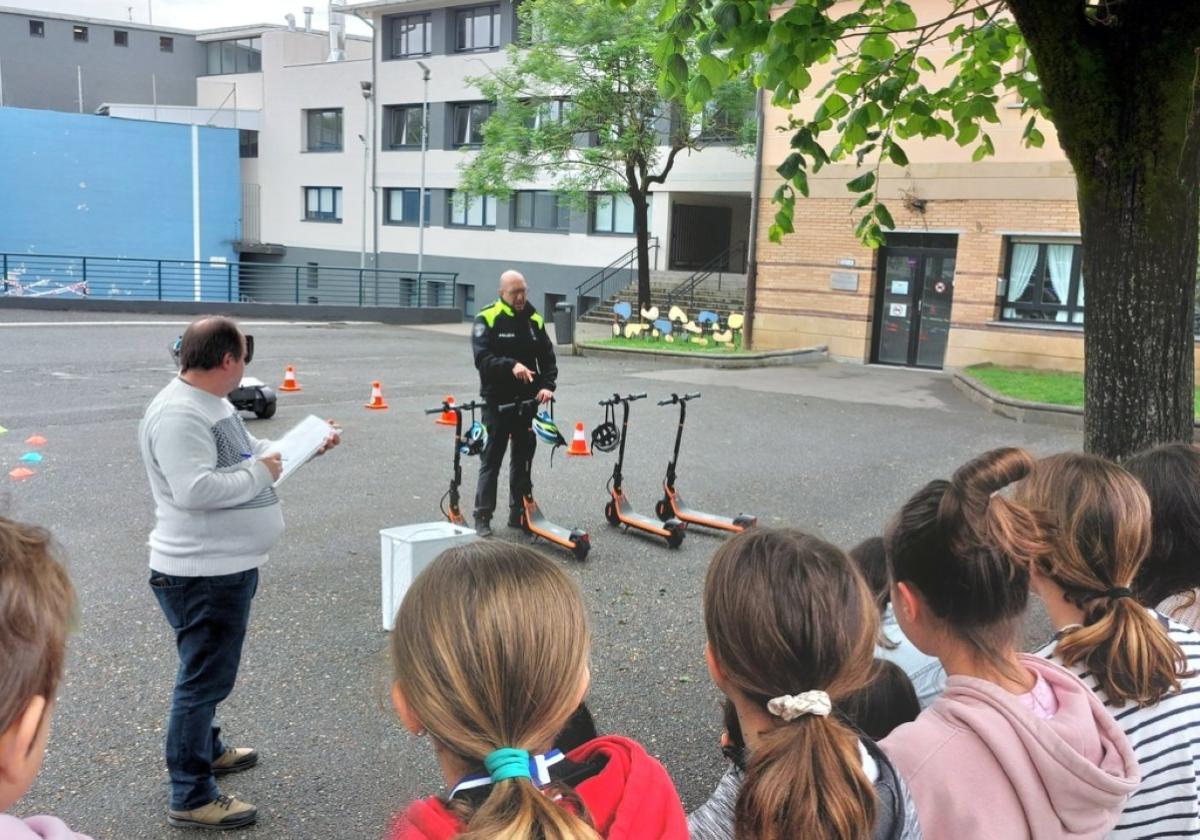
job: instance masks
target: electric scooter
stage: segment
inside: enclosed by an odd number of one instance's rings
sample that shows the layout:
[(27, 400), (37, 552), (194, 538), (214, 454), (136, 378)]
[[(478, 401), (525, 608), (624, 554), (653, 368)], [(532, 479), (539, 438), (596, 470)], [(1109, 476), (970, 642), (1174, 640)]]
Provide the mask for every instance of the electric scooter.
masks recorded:
[[(425, 410), (424, 414), (440, 414), (447, 411), (453, 412), (455, 419), (455, 433), (453, 443), (453, 472), (448, 491), (438, 503), (442, 513), (451, 524), (467, 527), (465, 517), (461, 514), (459, 488), (462, 482), (461, 455), (461, 447), (463, 443), (462, 428), (462, 412), (483, 409), (484, 403), (475, 401), (460, 405), (444, 401), (439, 407)], [(448, 509), (443, 505), (448, 500)]]
[(633, 508), (622, 488), (622, 472), (630, 411), (629, 404), (633, 401), (645, 398), (646, 393), (621, 396), (615, 393), (612, 398), (598, 403), (606, 408), (620, 403), (623, 407), (623, 416), (618, 458), (608, 485), (611, 498), (605, 505), (605, 517), (610, 524), (615, 526), (624, 525), (629, 528), (664, 538), (670, 548), (677, 548), (682, 542), (685, 535), (686, 523), (676, 518), (669, 518), (662, 522), (637, 513)]
[[(532, 457), (526, 464), (525, 491), (522, 498), (522, 509), (521, 526), (523, 530), (535, 537), (539, 537), (572, 552), (576, 560), (584, 561), (590, 549), (590, 538), (587, 532), (580, 529), (567, 529), (548, 520), (533, 497), (532, 470)], [(498, 406), (501, 413), (520, 409), (539, 403), (532, 398)]]
[(663, 485), (665, 495), (656, 503), (655, 513), (664, 521), (672, 517), (705, 527), (739, 533), (757, 524), (757, 516), (740, 514), (732, 518), (695, 510), (688, 508), (675, 488), (676, 468), (685, 421), (687, 401), (701, 397), (700, 393), (685, 394), (681, 395), (673, 393), (669, 399), (657, 401), (659, 406), (679, 404), (680, 414), (672, 459), (669, 461)]

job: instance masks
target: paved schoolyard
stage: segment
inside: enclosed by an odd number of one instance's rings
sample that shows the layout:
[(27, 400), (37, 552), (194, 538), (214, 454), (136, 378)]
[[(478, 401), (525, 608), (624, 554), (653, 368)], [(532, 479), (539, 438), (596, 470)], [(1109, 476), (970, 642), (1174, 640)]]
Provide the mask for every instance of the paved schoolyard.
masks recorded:
[[(256, 745), (264, 756), (258, 769), (225, 779), (223, 788), (260, 806), (260, 822), (245, 833), (264, 838), (381, 837), (390, 814), (414, 796), (438, 790), (443, 784), (428, 745), (403, 733), (387, 706), (386, 636), (379, 628), (379, 528), (434, 519), (450, 471), (448, 433), (420, 412), (449, 394), (468, 399), (477, 385), (464, 329), (409, 329), (371, 324), (247, 323), (258, 343), (249, 373), (277, 385), (287, 364), (295, 364), (303, 392), (282, 395), (275, 419), (249, 422), (253, 434), (270, 438), (311, 412), (338, 419), (346, 430), (344, 446), (299, 474), (281, 490), (288, 530), (263, 571), (237, 690), (223, 708), (222, 722), (232, 742)], [(160, 748), (175, 662), (170, 632), (147, 586), (145, 537), (152, 525), (151, 500), (136, 444), (136, 425), (145, 404), (173, 373), (166, 346), (183, 328), (182, 318), (2, 311), (0, 319), (0, 460), (0, 510), (52, 527), (64, 546), (81, 600), (80, 626), (73, 639), (45, 768), (17, 813), (52, 812), (98, 839), (188, 837), (165, 823), (167, 789)], [(874, 533), (915, 487), (990, 446), (1019, 443), (1041, 454), (1080, 445), (1078, 434), (994, 418), (967, 401), (940, 375), (832, 364), (733, 372), (568, 357), (560, 359), (559, 423), (599, 423), (598, 400), (615, 392), (701, 390), (704, 396), (690, 408), (678, 484), (692, 505), (720, 512), (754, 511), (766, 524), (803, 526), (845, 546)], [(584, 565), (556, 553), (584, 591), (594, 630), (592, 707), (601, 728), (638, 738), (668, 766), (689, 808), (701, 802), (720, 772), (716, 695), (703, 668), (700, 597), (704, 568), (721, 537), (693, 529), (678, 552), (608, 527), (602, 511), (613, 456), (550, 460), (543, 446), (534, 465), (537, 494), (550, 517), (591, 531), (595, 548)], [(651, 511), (672, 442), (675, 413), (648, 400), (634, 404), (625, 487), (639, 508)], [(34, 433), (48, 438), (37, 476), (20, 484), (6, 478)], [(364, 411), (372, 379), (382, 380), (390, 412)], [(464, 470), (468, 509), (477, 471), (473, 460)], [(1030, 634), (1044, 633), (1044, 620), (1033, 615)]]

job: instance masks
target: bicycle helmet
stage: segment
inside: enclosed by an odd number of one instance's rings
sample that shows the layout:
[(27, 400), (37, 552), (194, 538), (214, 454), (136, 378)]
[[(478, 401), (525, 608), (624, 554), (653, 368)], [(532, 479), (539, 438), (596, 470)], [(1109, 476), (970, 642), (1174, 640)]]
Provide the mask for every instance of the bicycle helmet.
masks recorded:
[(170, 352), (176, 366), (177, 368), (180, 364), (180, 358), (182, 341), (182, 337), (180, 336), (173, 341), (170, 346)]
[(620, 443), (621, 435), (615, 421), (615, 407), (609, 404), (605, 409), (605, 420), (592, 431), (591, 442), (593, 449), (603, 452), (613, 452)]
[(552, 415), (542, 410), (535, 417), (532, 422), (533, 431), (539, 438), (555, 447), (566, 446), (567, 442), (558, 428)]
[(476, 456), (481, 455), (488, 441), (488, 434), (487, 427), (476, 419), (471, 425), (463, 438), (459, 448), (461, 454), (469, 456)]

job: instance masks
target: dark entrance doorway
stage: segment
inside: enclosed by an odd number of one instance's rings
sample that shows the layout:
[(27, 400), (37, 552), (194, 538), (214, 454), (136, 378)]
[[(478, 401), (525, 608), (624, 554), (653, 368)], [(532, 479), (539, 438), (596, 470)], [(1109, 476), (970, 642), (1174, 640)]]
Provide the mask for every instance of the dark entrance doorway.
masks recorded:
[(893, 234), (887, 236), (886, 245), (880, 251), (876, 294), (872, 361), (879, 363), (940, 369), (943, 365), (950, 325), (957, 237), (952, 234)]
[[(675, 202), (672, 207), (670, 268), (674, 270), (689, 270), (700, 269), (722, 253), (727, 253), (731, 242), (732, 209), (728, 207), (680, 204)], [(727, 264), (714, 266), (714, 270), (730, 270)]]

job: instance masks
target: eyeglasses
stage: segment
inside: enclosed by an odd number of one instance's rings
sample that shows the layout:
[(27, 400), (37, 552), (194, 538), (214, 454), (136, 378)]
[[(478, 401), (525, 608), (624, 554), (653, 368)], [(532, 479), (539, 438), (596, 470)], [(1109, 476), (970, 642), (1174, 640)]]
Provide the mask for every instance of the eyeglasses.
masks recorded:
[(254, 352), (254, 336), (247, 334), (244, 335), (245, 343), (245, 352), (243, 360), (244, 364), (249, 364), (252, 360)]

